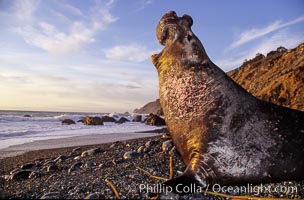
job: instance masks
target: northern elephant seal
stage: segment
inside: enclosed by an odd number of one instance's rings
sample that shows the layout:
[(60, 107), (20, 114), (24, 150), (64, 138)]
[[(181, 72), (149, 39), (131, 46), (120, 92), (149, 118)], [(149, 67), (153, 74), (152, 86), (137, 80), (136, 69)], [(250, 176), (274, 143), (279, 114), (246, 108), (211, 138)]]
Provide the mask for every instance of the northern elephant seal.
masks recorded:
[(156, 32), (157, 40), (165, 47), (160, 53), (152, 55), (151, 59), (157, 70), (159, 79), (159, 90), (160, 100), (169, 132), (176, 147), (187, 167), (182, 175), (164, 184), (172, 186), (179, 184), (188, 185), (194, 183), (203, 187), (215, 183), (229, 185), (251, 183), (274, 182), (285, 180), (304, 180), (304, 113), (259, 100), (238, 85), (210, 60), (202, 44), (192, 31), (191, 27), (194, 21), (187, 14), (179, 18), (173, 10), (163, 16), (159, 22)]

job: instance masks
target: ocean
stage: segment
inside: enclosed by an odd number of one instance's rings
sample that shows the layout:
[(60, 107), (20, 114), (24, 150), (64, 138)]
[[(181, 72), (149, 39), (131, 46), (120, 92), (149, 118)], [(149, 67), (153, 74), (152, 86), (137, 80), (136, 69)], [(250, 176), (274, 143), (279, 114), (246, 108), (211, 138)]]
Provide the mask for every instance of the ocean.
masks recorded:
[[(101, 117), (105, 115), (111, 116), (118, 120), (122, 116), (132, 121), (134, 115), (130, 114), (108, 113), (82, 113), (60, 112), (47, 112), (25, 111), (0, 111), (0, 149), (3, 149), (12, 146), (40, 140), (56, 139), (80, 136), (100, 134), (110, 134), (117, 133), (121, 134), (128, 133), (145, 131), (154, 130), (161, 127), (150, 126), (139, 122), (127, 122), (122, 124), (118, 124), (111, 122), (105, 122), (103, 126), (89, 126), (77, 121), (86, 116), (96, 116)], [(69, 125), (62, 125), (61, 122), (64, 119), (73, 119), (77, 124)], [(25, 117), (25, 115), (29, 115), (32, 117)]]

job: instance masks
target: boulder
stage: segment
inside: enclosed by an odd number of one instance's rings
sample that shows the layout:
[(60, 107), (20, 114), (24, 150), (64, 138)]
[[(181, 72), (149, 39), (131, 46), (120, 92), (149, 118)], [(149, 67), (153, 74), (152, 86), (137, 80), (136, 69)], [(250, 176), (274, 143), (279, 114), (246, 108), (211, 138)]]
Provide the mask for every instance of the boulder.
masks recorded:
[(129, 120), (124, 117), (122, 117), (115, 123), (121, 124), (129, 121)]
[(116, 122), (116, 120), (112, 117), (108, 116), (104, 116), (101, 118), (103, 122)]
[(103, 122), (101, 118), (99, 117), (94, 117), (86, 116), (84, 119), (84, 124), (87, 125), (103, 125)]
[(62, 122), (63, 125), (67, 125), (76, 124), (74, 120), (68, 119), (64, 119)]
[(141, 122), (142, 120), (142, 115), (136, 115), (133, 120), (135, 122)]
[(165, 120), (162, 118), (152, 113), (150, 113), (146, 120), (146, 124), (148, 125), (157, 126), (162, 126), (166, 125)]
[(84, 119), (80, 119), (76, 122), (79, 122), (84, 123)]

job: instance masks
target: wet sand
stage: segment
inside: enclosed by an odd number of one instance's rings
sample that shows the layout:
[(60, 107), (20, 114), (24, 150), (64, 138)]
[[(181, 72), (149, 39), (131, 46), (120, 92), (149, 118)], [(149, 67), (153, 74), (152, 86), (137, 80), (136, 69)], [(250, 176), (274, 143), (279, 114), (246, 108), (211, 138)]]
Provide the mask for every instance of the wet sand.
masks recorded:
[(2, 158), (16, 156), (22, 154), (26, 152), (38, 150), (51, 149), (71, 147), (88, 145), (101, 144), (109, 143), (117, 141), (121, 141), (139, 138), (149, 137), (158, 135), (157, 131), (148, 131), (150, 132), (138, 133), (126, 133), (104, 134), (99, 134), (83, 136), (74, 137), (57, 139), (53, 139), (36, 141), (18, 145), (7, 147), (9, 148), (0, 149), (0, 159)]

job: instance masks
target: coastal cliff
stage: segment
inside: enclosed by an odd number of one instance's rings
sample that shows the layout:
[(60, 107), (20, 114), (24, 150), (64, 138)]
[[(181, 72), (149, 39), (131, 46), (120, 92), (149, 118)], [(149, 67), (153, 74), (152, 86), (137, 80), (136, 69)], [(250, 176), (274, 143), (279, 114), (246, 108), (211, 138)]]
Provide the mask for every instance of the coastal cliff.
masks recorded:
[[(283, 47), (279, 47), (275, 50), (270, 52), (265, 56), (259, 53), (253, 59), (247, 60), (239, 67), (226, 73), (233, 79), (233, 80), (244, 88), (250, 93), (260, 99), (266, 101), (271, 102), (275, 104), (294, 109), (304, 111), (304, 43), (302, 43), (293, 49), (287, 49)], [(134, 113), (148, 114), (149, 113), (160, 114), (162, 112), (158, 98), (156, 101), (150, 102), (139, 109), (135, 109)]]
[(254, 58), (245, 62), (238, 68), (228, 72), (227, 74), (236, 82), (244, 88), (250, 93), (260, 99), (279, 105), (298, 110), (304, 111), (304, 42), (295, 48), (287, 50), (283, 47), (279, 47), (276, 51), (269, 52), (266, 56), (259, 54)]

